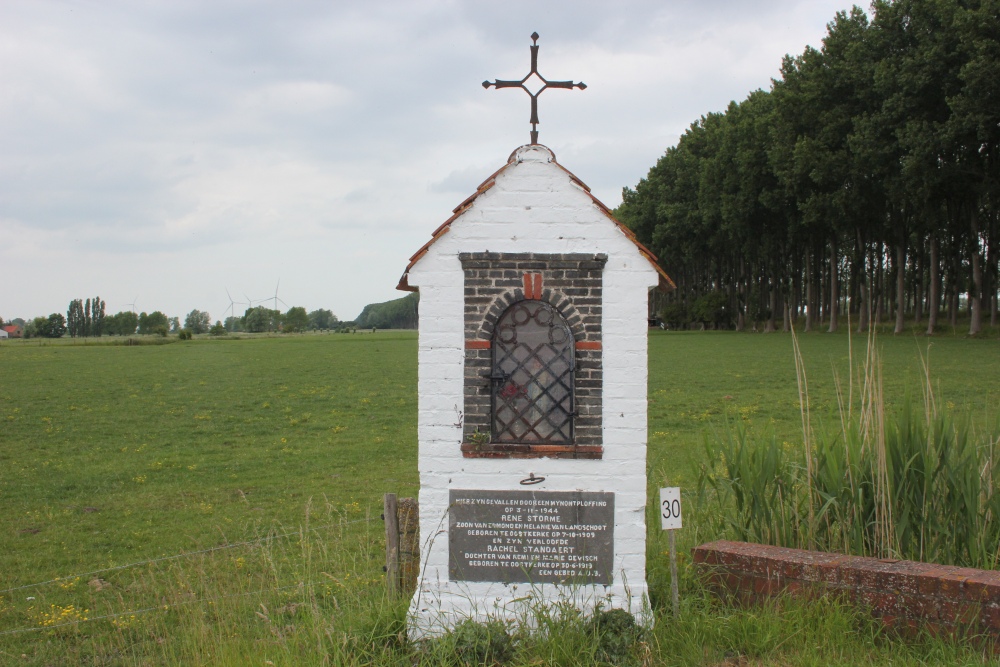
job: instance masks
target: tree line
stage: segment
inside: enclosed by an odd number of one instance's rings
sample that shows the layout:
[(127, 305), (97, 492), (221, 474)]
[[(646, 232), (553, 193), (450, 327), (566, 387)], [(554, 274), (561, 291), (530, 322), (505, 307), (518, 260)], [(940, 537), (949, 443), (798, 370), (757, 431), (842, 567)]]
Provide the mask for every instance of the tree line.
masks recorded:
[(209, 333), (220, 335), (230, 332), (265, 332), (270, 331), (299, 332), (309, 330), (333, 330), (339, 325), (339, 319), (329, 309), (318, 309), (307, 313), (304, 307), (291, 307), (284, 313), (261, 306), (248, 308), (242, 317), (227, 317), (224, 325), (220, 320), (212, 326), (210, 313), (196, 309), (188, 313), (182, 326), (179, 317), (170, 317), (158, 310), (149, 313), (143, 312), (123, 311), (107, 316), (105, 301), (98, 297), (83, 299), (75, 299), (70, 302), (65, 316), (59, 312), (26, 320), (15, 318), (10, 323), (21, 325), (24, 338), (58, 338), (68, 334), (72, 337), (98, 337), (106, 335), (166, 335), (170, 333), (200, 334)]
[(761, 327), (766, 331), (789, 329), (794, 318), (805, 317), (804, 328), (837, 330), (845, 311), (862, 331), (873, 323), (895, 320), (895, 332), (902, 332), (907, 318), (933, 333), (944, 315), (952, 326), (967, 316), (971, 335), (980, 332), (986, 310), (996, 326), (1000, 249), (1000, 0), (875, 0), (870, 17), (857, 7), (835, 15), (820, 49), (809, 47), (798, 57), (786, 56), (769, 91), (758, 90), (721, 113), (710, 113), (695, 121), (634, 188), (625, 188), (617, 215), (658, 257), (679, 288), (658, 304), (661, 316), (672, 326)]
[(288, 333), (300, 332), (310, 330), (331, 330), (336, 328), (339, 322), (337, 316), (327, 309), (318, 309), (307, 313), (305, 307), (290, 307), (287, 312), (283, 313), (275, 309), (270, 309), (264, 306), (255, 306), (247, 309), (242, 317), (233, 316), (227, 317), (223, 326), (224, 330), (228, 332), (248, 332), (255, 333), (277, 331), (282, 331)]

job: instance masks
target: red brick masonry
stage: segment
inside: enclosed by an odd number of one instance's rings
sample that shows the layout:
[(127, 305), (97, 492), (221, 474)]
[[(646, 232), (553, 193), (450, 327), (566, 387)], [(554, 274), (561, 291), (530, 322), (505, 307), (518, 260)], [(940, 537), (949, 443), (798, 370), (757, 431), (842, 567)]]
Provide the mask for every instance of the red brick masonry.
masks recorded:
[(731, 594), (743, 601), (751, 601), (781, 593), (799, 595), (817, 591), (841, 592), (851, 601), (867, 608), (887, 626), (906, 632), (912, 632), (924, 628), (933, 633), (982, 633), (1000, 638), (1000, 571), (945, 566), (902, 560), (868, 558), (728, 541), (717, 541), (699, 546), (693, 550), (694, 563), (714, 591)]

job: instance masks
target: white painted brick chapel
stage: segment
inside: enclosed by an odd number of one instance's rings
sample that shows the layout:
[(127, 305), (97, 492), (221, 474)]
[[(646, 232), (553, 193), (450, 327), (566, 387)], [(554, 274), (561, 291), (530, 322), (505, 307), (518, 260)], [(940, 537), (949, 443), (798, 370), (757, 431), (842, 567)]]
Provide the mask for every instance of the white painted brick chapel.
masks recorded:
[(418, 398), (420, 564), (417, 588), (410, 605), (410, 633), (415, 637), (438, 634), (466, 619), (517, 618), (528, 604), (569, 600), (587, 612), (597, 606), (625, 609), (642, 621), (649, 621), (646, 576), (647, 293), (656, 286), (673, 286), (654, 258), (576, 176), (560, 165), (548, 147), (534, 143), (522, 146), (462, 204), (411, 259), (398, 288), (420, 292)]

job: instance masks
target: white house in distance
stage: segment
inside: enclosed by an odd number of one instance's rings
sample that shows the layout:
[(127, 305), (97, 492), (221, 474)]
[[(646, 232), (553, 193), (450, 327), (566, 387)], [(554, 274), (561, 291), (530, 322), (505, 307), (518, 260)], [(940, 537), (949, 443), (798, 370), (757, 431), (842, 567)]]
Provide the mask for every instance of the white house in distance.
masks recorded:
[(398, 289), (420, 292), (419, 371), (420, 578), (410, 606), (410, 630), (414, 637), (436, 634), (466, 618), (516, 618), (528, 602), (570, 599), (584, 609), (621, 607), (646, 620), (648, 607), (646, 576), (647, 308), (649, 289), (674, 287), (655, 259), (544, 145), (523, 145), (460, 206), (411, 259)]

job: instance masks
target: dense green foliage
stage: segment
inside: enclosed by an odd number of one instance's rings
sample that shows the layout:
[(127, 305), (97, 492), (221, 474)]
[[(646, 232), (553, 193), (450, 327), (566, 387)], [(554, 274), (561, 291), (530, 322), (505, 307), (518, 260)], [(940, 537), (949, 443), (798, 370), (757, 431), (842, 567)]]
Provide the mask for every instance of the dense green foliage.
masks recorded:
[(138, 333), (143, 334), (153, 334), (166, 335), (168, 329), (170, 325), (170, 320), (165, 314), (160, 311), (154, 311), (150, 313), (143, 312), (139, 314), (137, 322)]
[(304, 307), (290, 307), (282, 319), (282, 330), (287, 333), (300, 332), (305, 331), (309, 324), (308, 315)]
[(464, 667), (475, 667), (481, 665), (503, 664), (509, 661), (514, 653), (514, 642), (509, 633), (507, 625), (500, 621), (491, 621), (484, 623), (466, 620), (456, 626), (450, 636), (445, 642), (454, 653), (457, 665)]
[(23, 330), (23, 336), (28, 339), (41, 337), (44, 338), (61, 338), (66, 332), (66, 318), (60, 313), (53, 313), (47, 317), (40, 316), (34, 318), (26, 324)]
[(210, 313), (194, 309), (185, 317), (184, 328), (195, 334), (200, 334), (207, 333), (211, 325)]
[(227, 316), (224, 322), (224, 326), (227, 332), (232, 332), (232, 333), (244, 331), (244, 318), (239, 316)]
[[(770, 91), (757, 90), (722, 113), (711, 113), (697, 120), (634, 189), (625, 188), (618, 215), (656, 254), (679, 287), (663, 319), (685, 326), (693, 322), (771, 330), (804, 313), (807, 331), (827, 321), (832, 331), (847, 308), (862, 332), (871, 320), (895, 319), (898, 334), (907, 316), (934, 331), (940, 311), (945, 310), (953, 327), (963, 305), (967, 303), (971, 334), (980, 331), (984, 308), (996, 325), (1000, 230), (1000, 4), (995, 0), (875, 0), (870, 18), (858, 8), (835, 15), (821, 49), (807, 48), (798, 58), (786, 57)], [(706, 317), (706, 294), (722, 300), (726, 308)]]
[(92, 299), (74, 299), (68, 306), (66, 321), (67, 331), (73, 338), (77, 337), (100, 336), (106, 332), (105, 302), (98, 297)]
[(278, 310), (268, 308), (263, 305), (246, 309), (244, 316), (239, 321), (235, 318), (227, 318), (226, 327), (229, 331), (244, 331), (255, 333), (274, 331), (283, 331), (288, 333), (301, 332), (309, 328), (309, 317), (304, 307), (290, 307), (287, 312), (283, 314)]
[(308, 328), (312, 330), (329, 330), (335, 328), (338, 318), (329, 309), (318, 309), (308, 313)]
[(386, 302), (367, 305), (355, 321), (355, 325), (359, 328), (394, 329), (417, 329), (419, 294), (412, 293), (402, 298)]
[(103, 325), (104, 331), (111, 335), (128, 336), (136, 333), (138, 326), (139, 319), (138, 315), (131, 311), (123, 311), (105, 318)]
[(280, 311), (266, 308), (265, 306), (256, 306), (246, 310), (242, 320), (243, 330), (253, 333), (258, 333), (268, 331), (276, 331), (280, 324), (281, 315)]

